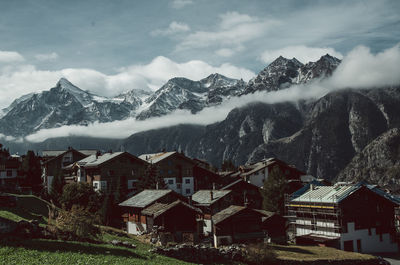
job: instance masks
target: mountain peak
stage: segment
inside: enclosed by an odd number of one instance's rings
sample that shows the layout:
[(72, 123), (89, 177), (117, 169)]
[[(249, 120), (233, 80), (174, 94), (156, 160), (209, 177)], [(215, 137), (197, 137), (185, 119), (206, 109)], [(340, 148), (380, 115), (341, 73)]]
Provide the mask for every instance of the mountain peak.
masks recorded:
[(292, 59), (288, 59), (282, 56), (279, 56), (278, 58), (273, 61), (273, 62), (269, 65), (273, 67), (286, 65), (291, 64), (296, 67), (301, 67), (303, 64), (294, 57)]
[(327, 62), (331, 64), (338, 65), (341, 61), (341, 60), (337, 58), (332, 56), (327, 53), (326, 55), (322, 56), (321, 57), (317, 62), (322, 61), (323, 61)]
[(56, 85), (58, 87), (66, 87), (73, 86), (73, 85), (70, 81), (63, 77), (61, 78), (60, 78)]

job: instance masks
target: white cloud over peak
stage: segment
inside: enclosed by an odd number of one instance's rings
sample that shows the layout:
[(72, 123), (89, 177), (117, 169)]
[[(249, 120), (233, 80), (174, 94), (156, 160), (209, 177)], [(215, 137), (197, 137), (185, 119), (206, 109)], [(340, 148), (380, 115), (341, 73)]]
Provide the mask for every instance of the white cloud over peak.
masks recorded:
[(295, 101), (302, 99), (319, 98), (330, 92), (350, 87), (360, 89), (396, 85), (400, 85), (400, 70), (397, 65), (400, 65), (400, 45), (397, 45), (378, 54), (372, 54), (368, 48), (361, 46), (356, 48), (343, 58), (343, 60), (331, 77), (321, 80), (317, 79), (310, 83), (292, 86), (286, 89), (269, 92), (262, 91), (240, 97), (234, 97), (217, 106), (205, 109), (196, 114), (192, 114), (188, 111), (184, 110), (178, 110), (166, 116), (154, 118), (142, 121), (138, 121), (133, 118), (121, 121), (117, 121), (109, 123), (94, 123), (87, 126), (64, 126), (59, 128), (42, 130), (26, 137), (27, 141), (39, 142), (52, 137), (77, 136), (106, 137), (124, 138), (138, 132), (181, 124), (195, 124), (204, 125), (213, 123), (224, 120), (228, 114), (233, 108), (242, 107), (253, 102), (276, 103), (280, 102)]
[(57, 59), (59, 58), (57, 57), (59, 57), (57, 53), (53, 52), (51, 53), (43, 54), (39, 54), (35, 55), (35, 59), (37, 59), (39, 61), (53, 61)]
[(176, 9), (180, 9), (188, 5), (193, 4), (193, 1), (191, 0), (174, 0), (170, 3), (172, 7)]
[(270, 28), (280, 23), (276, 20), (262, 19), (257, 17), (253, 17), (246, 14), (241, 14), (237, 12), (227, 12), (227, 13), (220, 15), (220, 22), (216, 27), (217, 29), (213, 31), (197, 31), (188, 35), (183, 38), (182, 42), (178, 44), (176, 50), (197, 49), (213, 47), (219, 48), (216, 54), (224, 57), (233, 55), (235, 52), (240, 51), (246, 42), (259, 38), (266, 34)]
[(344, 56), (339, 52), (335, 51), (335, 49), (328, 47), (318, 48), (320, 47), (309, 47), (302, 45), (298, 45), (296, 46), (288, 46), (283, 48), (272, 50), (267, 50), (263, 52), (260, 58), (262, 62), (266, 63), (270, 63), (280, 56), (290, 59), (294, 57), (301, 62), (305, 64), (311, 61), (317, 61), (322, 55), (329, 54), (340, 59)]
[(190, 31), (190, 27), (187, 24), (179, 22), (174, 21), (170, 23), (170, 25), (165, 29), (159, 29), (155, 30), (150, 33), (153, 36), (168, 36), (176, 34), (185, 32)]
[(23, 56), (17, 52), (13, 51), (0, 51), (0, 63), (9, 63), (22, 62), (25, 60)]

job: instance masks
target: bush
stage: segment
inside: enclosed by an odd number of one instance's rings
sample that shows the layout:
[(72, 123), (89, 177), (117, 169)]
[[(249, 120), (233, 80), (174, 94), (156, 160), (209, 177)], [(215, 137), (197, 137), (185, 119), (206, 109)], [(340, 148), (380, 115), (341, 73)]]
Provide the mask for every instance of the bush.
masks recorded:
[(100, 233), (99, 228), (95, 224), (94, 219), (94, 215), (90, 211), (83, 207), (78, 205), (73, 205), (69, 211), (65, 210), (61, 210), (58, 215), (56, 219), (55, 225), (57, 229), (57, 236), (61, 239), (65, 240), (88, 241), (96, 241)]
[(248, 246), (246, 256), (244, 257), (244, 261), (249, 264), (276, 264), (276, 256), (272, 248), (267, 245), (268, 244), (258, 243), (260, 244), (250, 245)]

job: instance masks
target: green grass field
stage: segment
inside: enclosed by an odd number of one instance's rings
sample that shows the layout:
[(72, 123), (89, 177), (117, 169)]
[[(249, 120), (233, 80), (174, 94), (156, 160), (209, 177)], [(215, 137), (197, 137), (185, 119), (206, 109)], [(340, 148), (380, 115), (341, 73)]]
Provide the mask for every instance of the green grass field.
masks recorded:
[(190, 264), (178, 260), (154, 254), (148, 253), (149, 246), (140, 243), (132, 239), (124, 239), (125, 240), (130, 241), (138, 246), (136, 249), (130, 249), (123, 247), (118, 247), (107, 244), (96, 244), (76, 242), (69, 242), (39, 239), (19, 240), (0, 240), (0, 264), (16, 264), (36, 264), (40, 265), (49, 264), (62, 264), (86, 264), (90, 265), (103, 264)]

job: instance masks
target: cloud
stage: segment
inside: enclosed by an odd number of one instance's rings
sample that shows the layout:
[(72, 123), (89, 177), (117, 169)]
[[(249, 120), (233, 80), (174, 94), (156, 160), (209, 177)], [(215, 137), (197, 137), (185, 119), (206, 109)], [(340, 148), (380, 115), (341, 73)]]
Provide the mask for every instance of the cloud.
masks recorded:
[(117, 121), (109, 123), (94, 123), (87, 126), (64, 126), (59, 128), (42, 130), (26, 137), (27, 141), (39, 142), (52, 137), (75, 136), (83, 136), (124, 138), (138, 132), (181, 124), (196, 124), (205, 125), (224, 120), (228, 114), (233, 108), (242, 107), (253, 102), (275, 103), (292, 101), (295, 102), (301, 99), (319, 98), (333, 91), (350, 87), (355, 88), (370, 88), (394, 85), (400, 85), (400, 71), (398, 67), (400, 64), (400, 45), (397, 45), (378, 54), (372, 54), (368, 48), (361, 46), (356, 48), (343, 58), (342, 62), (330, 78), (315, 80), (309, 84), (295, 85), (283, 90), (267, 92), (263, 91), (239, 97), (233, 97), (218, 106), (207, 108), (196, 114), (192, 114), (188, 111), (184, 110), (178, 110), (166, 116), (154, 118), (142, 121), (138, 121), (133, 118), (121, 121)]
[(150, 33), (153, 36), (168, 36), (173, 35), (184, 32), (190, 31), (190, 27), (187, 24), (174, 21), (170, 23), (170, 25), (165, 29), (159, 29), (155, 30)]
[(13, 51), (0, 51), (0, 63), (7, 63), (22, 62), (25, 60), (23, 56), (17, 52)]
[(376, 54), (372, 54), (369, 48), (362, 46), (358, 46), (346, 55), (336, 70), (334, 75), (329, 80), (334, 88), (352, 87), (357, 88), (371, 88), (385, 86), (394, 86), (400, 84), (400, 43), (393, 47)]
[(261, 37), (267, 33), (269, 29), (280, 23), (275, 20), (263, 19), (236, 12), (229, 12), (220, 15), (220, 23), (216, 26), (217, 30), (213, 31), (197, 31), (186, 36), (178, 45), (176, 49), (177, 51), (189, 49), (197, 49), (213, 47), (218, 47), (219, 49), (216, 54), (222, 56), (233, 55), (235, 52), (243, 50), (244, 44), (250, 41)]
[(52, 53), (44, 54), (39, 54), (35, 55), (35, 58), (39, 61), (53, 61), (57, 59), (59, 58), (57, 57), (59, 57), (57, 53), (53, 52)]
[(238, 67), (228, 63), (215, 66), (199, 60), (194, 60), (181, 63), (176, 62), (166, 57), (158, 56), (147, 64), (139, 64), (119, 69), (118, 73), (112, 75), (108, 75), (92, 69), (76, 68), (69, 68), (56, 71), (50, 71), (38, 70), (34, 65), (22, 65), (0, 68), (0, 92), (2, 96), (0, 98), (0, 109), (7, 107), (15, 99), (23, 95), (34, 92), (40, 92), (55, 86), (57, 82), (61, 77), (65, 77), (80, 88), (102, 96), (114, 96), (123, 92), (134, 89), (149, 89), (154, 90), (159, 88), (169, 80), (174, 77), (185, 77), (194, 80), (199, 80), (213, 73), (220, 73), (228, 77), (247, 80), (255, 76), (254, 72), (247, 69)]
[(186, 6), (194, 3), (193, 2), (192, 0), (173, 0), (170, 4), (173, 8), (177, 9), (181, 9)]
[(296, 46), (288, 46), (283, 48), (272, 50), (267, 50), (263, 52), (260, 58), (262, 62), (266, 63), (270, 63), (280, 56), (287, 58), (291, 58), (290, 59), (294, 57), (304, 64), (311, 61), (315, 62), (322, 56), (328, 53), (329, 54), (340, 59), (344, 56), (339, 52), (335, 51), (335, 49), (328, 47), (319, 48), (317, 47), (309, 47), (302, 45), (298, 45)]

